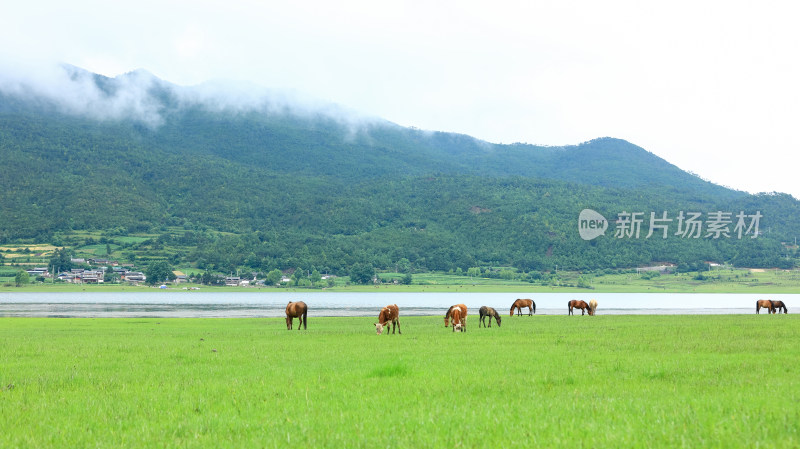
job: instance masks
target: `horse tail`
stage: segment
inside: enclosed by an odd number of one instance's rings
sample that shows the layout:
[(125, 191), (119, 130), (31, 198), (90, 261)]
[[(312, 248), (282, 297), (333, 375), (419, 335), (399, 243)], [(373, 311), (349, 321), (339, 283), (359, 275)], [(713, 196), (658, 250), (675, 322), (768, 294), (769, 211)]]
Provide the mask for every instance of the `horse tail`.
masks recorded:
[(531, 302), (532, 304), (533, 312), (535, 315), (536, 311), (536, 306), (535, 301), (532, 300)]
[(303, 312), (303, 321), (304, 329), (307, 329), (307, 307), (306, 307)]

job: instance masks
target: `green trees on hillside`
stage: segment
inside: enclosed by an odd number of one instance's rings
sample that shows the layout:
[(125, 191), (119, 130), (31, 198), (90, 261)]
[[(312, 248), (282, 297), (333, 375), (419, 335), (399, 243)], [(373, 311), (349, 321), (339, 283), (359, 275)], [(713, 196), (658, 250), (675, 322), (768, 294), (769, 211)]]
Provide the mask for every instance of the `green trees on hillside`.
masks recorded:
[(27, 271), (23, 270), (19, 270), (16, 275), (15, 278), (15, 283), (16, 287), (19, 287), (30, 283), (30, 275)]
[(149, 285), (153, 285), (160, 284), (167, 281), (174, 280), (176, 277), (169, 266), (164, 260), (150, 264), (145, 271), (146, 280), (145, 282)]
[(375, 276), (375, 268), (371, 264), (365, 263), (355, 263), (350, 269), (349, 274), (351, 282), (358, 284), (367, 284), (372, 283), (373, 279)]
[(70, 250), (66, 248), (59, 248), (54, 251), (54, 255), (50, 260), (49, 265), (54, 273), (58, 273), (68, 271), (73, 268), (72, 258), (72, 254)]
[[(0, 243), (26, 239), (54, 243), (59, 233), (94, 231), (116, 236), (147, 232), (152, 239), (120, 248), (105, 242), (105, 252), (119, 252), (123, 260), (147, 266), (149, 260), (166, 260), (165, 265), (187, 264), (209, 271), (227, 273), (242, 269), (268, 274), (267, 283), (280, 282), (281, 271), (303, 270), (309, 283), (319, 283), (312, 271), (350, 275), (354, 282), (371, 282), (376, 270), (394, 270), (406, 274), (420, 270), (457, 271), (475, 276), (477, 267), (511, 266), (522, 272), (632, 267), (662, 262), (692, 264), (714, 261), (744, 266), (791, 266), (797, 261), (784, 244), (800, 235), (800, 202), (785, 194), (749, 195), (709, 184), (626, 142), (615, 139), (601, 139), (572, 147), (546, 148), (523, 145), (493, 145), (464, 136), (404, 129), (393, 125), (370, 126), (355, 133), (333, 120), (275, 114), (224, 115), (200, 109), (182, 110), (171, 104), (164, 106), (172, 112), (159, 129), (145, 129), (125, 122), (100, 122), (48, 112), (3, 110), (0, 114), (0, 139), (3, 162), (0, 166)], [(613, 222), (619, 212), (668, 213), (675, 218), (679, 211), (763, 212), (762, 232), (757, 239), (622, 238), (615, 238), (612, 231), (590, 242), (579, 239), (577, 217), (584, 207), (594, 209)], [(57, 272), (71, 269), (69, 249), (61, 249), (49, 262)], [(159, 265), (152, 282), (164, 282), (164, 267)]]

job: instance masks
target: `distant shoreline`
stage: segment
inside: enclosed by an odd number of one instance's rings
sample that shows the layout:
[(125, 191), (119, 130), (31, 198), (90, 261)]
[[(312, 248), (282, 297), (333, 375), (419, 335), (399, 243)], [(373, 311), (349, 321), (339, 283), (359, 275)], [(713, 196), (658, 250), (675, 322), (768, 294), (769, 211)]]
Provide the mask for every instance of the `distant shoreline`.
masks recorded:
[[(72, 292), (120, 292), (167, 291), (171, 292), (184, 291), (188, 294), (195, 292), (218, 292), (222, 293), (245, 292), (249, 293), (268, 292), (370, 292), (378, 293), (403, 292), (430, 292), (521, 293), (629, 293), (709, 293), (732, 294), (738, 293), (759, 294), (800, 294), (800, 285), (757, 285), (747, 284), (737, 285), (729, 283), (712, 283), (703, 285), (672, 285), (668, 287), (656, 285), (639, 285), (601, 284), (591, 289), (572, 287), (529, 285), (493, 285), (489, 284), (473, 285), (460, 284), (446, 285), (391, 285), (369, 286), (362, 285), (340, 286), (329, 288), (263, 287), (194, 286), (189, 287), (169, 286), (165, 289), (156, 287), (113, 284), (100, 285), (84, 284), (44, 284), (19, 287), (0, 287), (1, 293)], [(197, 290), (188, 290), (193, 287)]]

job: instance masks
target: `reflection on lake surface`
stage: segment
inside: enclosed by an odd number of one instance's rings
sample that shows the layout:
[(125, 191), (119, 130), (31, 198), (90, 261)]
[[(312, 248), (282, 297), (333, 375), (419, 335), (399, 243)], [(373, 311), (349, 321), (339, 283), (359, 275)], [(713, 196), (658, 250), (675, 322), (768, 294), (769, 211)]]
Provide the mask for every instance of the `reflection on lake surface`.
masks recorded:
[(0, 317), (150, 317), (167, 318), (194, 317), (233, 318), (256, 317), (283, 317), (286, 303), (301, 300), (308, 304), (310, 316), (377, 316), (380, 308), (388, 304), (399, 304), (402, 316), (443, 315), (451, 304), (465, 303), (475, 315), (482, 304), (493, 307), (506, 316), (513, 301), (521, 297), (535, 299), (538, 314), (553, 315), (567, 314), (567, 302), (571, 299), (596, 299), (599, 304), (597, 314), (750, 314), (755, 312), (756, 299), (772, 299), (784, 301), (789, 309), (800, 302), (800, 294), (742, 294), (596, 293), (447, 293), (327, 292), (252, 292), (149, 291), (145, 292), (94, 293), (0, 293)]

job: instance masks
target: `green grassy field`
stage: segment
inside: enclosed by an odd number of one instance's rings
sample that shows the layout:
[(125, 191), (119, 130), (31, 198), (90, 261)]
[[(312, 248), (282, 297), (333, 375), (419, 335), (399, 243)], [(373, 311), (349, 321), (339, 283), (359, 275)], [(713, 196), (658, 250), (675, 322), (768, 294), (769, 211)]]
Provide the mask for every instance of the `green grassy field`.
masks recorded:
[(371, 318), (309, 318), (309, 329), (286, 331), (283, 319), (58, 319), (0, 318), (0, 448), (125, 447), (388, 447), (392, 448), (495, 447), (692, 447), (800, 447), (800, 375), (800, 317), (796, 315), (637, 316), (504, 316), (502, 328), (480, 329), (475, 315), (469, 318), (469, 332), (458, 335), (443, 327), (441, 317), (401, 317), (403, 335), (375, 336)]

